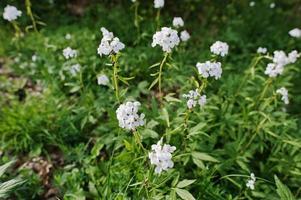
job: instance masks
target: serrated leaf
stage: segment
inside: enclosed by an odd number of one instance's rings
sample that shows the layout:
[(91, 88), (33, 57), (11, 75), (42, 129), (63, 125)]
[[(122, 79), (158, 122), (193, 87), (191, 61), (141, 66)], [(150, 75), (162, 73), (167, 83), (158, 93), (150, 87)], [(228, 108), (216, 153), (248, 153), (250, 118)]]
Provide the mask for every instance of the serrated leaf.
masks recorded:
[(189, 191), (183, 189), (177, 188), (175, 188), (176, 193), (184, 200), (195, 200), (195, 199)]
[(288, 187), (283, 184), (276, 175), (274, 177), (277, 188), (277, 190), (276, 190), (278, 194), (279, 195), (281, 200), (295, 200), (295, 199)]
[(190, 185), (196, 181), (195, 179), (193, 180), (189, 180), (185, 179), (181, 181), (177, 184), (177, 188), (183, 188), (189, 185)]

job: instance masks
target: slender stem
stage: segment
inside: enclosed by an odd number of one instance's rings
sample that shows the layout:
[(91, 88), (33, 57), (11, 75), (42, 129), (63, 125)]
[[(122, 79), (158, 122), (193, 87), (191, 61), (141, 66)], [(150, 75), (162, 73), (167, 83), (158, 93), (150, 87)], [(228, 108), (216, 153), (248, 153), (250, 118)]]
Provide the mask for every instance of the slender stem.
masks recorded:
[(165, 53), (164, 57), (160, 65), (158, 79), (158, 84), (160, 97), (162, 93), (161, 92), (161, 85), (162, 73), (163, 65), (164, 65), (169, 54), (167, 53)]
[(138, 131), (136, 130), (132, 132), (134, 133), (133, 134), (136, 142), (143, 151), (147, 151), (146, 150), (143, 145), (141, 141), (140, 135)]
[(34, 31), (38, 32), (37, 31), (36, 22), (33, 16), (33, 14), (31, 8), (31, 4), (30, 0), (25, 0), (26, 7), (27, 11), (27, 13), (30, 17), (32, 22)]
[(113, 55), (112, 54), (111, 60), (112, 58), (113, 70), (113, 79), (115, 94), (116, 100), (117, 98), (118, 103), (120, 102), (119, 93), (118, 78), (118, 69), (117, 56)]
[(160, 25), (160, 13), (161, 9), (159, 9), (157, 10), (156, 19), (156, 28), (159, 29)]
[(21, 31), (16, 21), (13, 21), (11, 22), (15, 30), (15, 35), (17, 38), (21, 36)]
[(137, 2), (139, 1), (135, 2), (134, 7), (135, 13), (134, 11), (135, 15), (135, 19), (134, 24), (137, 29), (138, 35), (140, 38), (140, 30), (139, 19), (138, 10), (139, 6), (139, 2)]

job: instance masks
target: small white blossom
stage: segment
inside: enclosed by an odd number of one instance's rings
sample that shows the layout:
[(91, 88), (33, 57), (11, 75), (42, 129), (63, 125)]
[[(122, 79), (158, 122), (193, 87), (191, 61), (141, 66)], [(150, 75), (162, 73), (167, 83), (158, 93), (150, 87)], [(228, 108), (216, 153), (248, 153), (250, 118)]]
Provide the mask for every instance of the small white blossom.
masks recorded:
[(250, 180), (249, 178), (246, 184), (246, 186), (252, 190), (256, 189), (255, 188), (256, 177), (255, 177), (254, 173), (251, 173), (250, 176)]
[(255, 2), (253, 1), (252, 0), (249, 4), (250, 7), (254, 7), (255, 6)]
[(163, 8), (164, 6), (164, 0), (154, 0), (154, 8)]
[(35, 54), (33, 54), (31, 59), (32, 59), (33, 62), (36, 62), (37, 60), (37, 55)]
[(99, 45), (98, 50), (97, 48), (98, 53), (100, 56), (104, 55), (108, 55), (112, 53), (117, 53), (121, 50), (125, 48), (125, 45), (120, 41), (118, 37), (114, 37), (113, 33), (108, 31), (106, 28), (102, 27), (101, 30), (103, 37), (100, 44)]
[(262, 54), (266, 54), (267, 52), (267, 48), (263, 47), (259, 47), (258, 46), (257, 53)]
[(139, 126), (143, 126), (144, 124), (144, 119), (145, 115), (143, 113), (139, 115), (138, 112), (138, 110), (141, 104), (139, 102), (135, 101), (136, 102), (127, 102), (120, 105), (116, 112), (118, 121), (119, 121), (119, 126), (122, 128), (129, 130), (134, 130)]
[(219, 41), (216, 41), (215, 43), (211, 45), (210, 50), (213, 54), (219, 55), (223, 57), (227, 55), (228, 53), (229, 47), (227, 43)]
[(97, 76), (97, 84), (100, 85), (108, 85), (109, 83), (109, 79), (105, 74), (101, 74)]
[(265, 72), (264, 73), (270, 77), (275, 77), (282, 74), (283, 73), (284, 67), (280, 65), (278, 65), (274, 63), (269, 63), (266, 68)]
[(171, 146), (168, 144), (164, 144), (163, 146), (162, 137), (158, 142), (157, 144), (153, 144), (151, 147), (152, 150), (151, 151), (148, 156), (149, 156), (150, 162), (152, 165), (156, 165), (155, 172), (156, 174), (160, 174), (163, 170), (167, 171), (169, 168), (173, 168), (174, 164), (172, 160), (172, 154), (176, 149), (176, 147), (175, 146)]
[(182, 18), (180, 17), (174, 17), (173, 22), (173, 26), (176, 28), (183, 27), (184, 26), (184, 22)]
[(297, 28), (295, 28), (289, 31), (289, 35), (292, 37), (299, 38), (301, 37), (301, 29)]
[(137, 1), (135, 0), (130, 0), (134, 3)]
[(187, 106), (190, 110), (191, 109), (197, 105), (198, 103), (201, 107), (205, 106), (206, 102), (207, 102), (206, 97), (206, 95), (200, 95), (198, 91), (197, 92), (197, 88), (196, 90), (190, 90), (188, 94), (184, 94), (183, 97), (187, 99), (188, 99), (187, 102)]
[(189, 40), (190, 38), (190, 34), (185, 30), (183, 31), (181, 31), (180, 36), (181, 41), (185, 42)]
[(282, 87), (275, 92), (277, 93), (281, 95), (282, 95), (281, 99), (285, 104), (289, 104), (288, 94), (288, 90), (284, 87)]
[(276, 64), (282, 66), (284, 66), (290, 63), (289, 59), (284, 51), (280, 50), (276, 50), (278, 51), (274, 51), (273, 54), (274, 54), (273, 61)]
[(288, 59), (290, 63), (295, 63), (300, 56), (300, 54), (297, 54), (299, 53), (295, 50), (291, 51), (288, 55)]
[(166, 27), (161, 28), (161, 31), (156, 32), (153, 36), (152, 48), (153, 47), (155, 47), (157, 45), (161, 46), (163, 51), (166, 52), (170, 53), (174, 47), (178, 45), (180, 41), (180, 39), (176, 30)]
[(270, 8), (272, 9), (275, 8), (276, 4), (274, 2), (270, 4)]
[(79, 71), (80, 73), (81, 65), (79, 64), (75, 64), (71, 66), (70, 67), (70, 72), (72, 76), (76, 76)]
[(10, 21), (16, 20), (16, 19), (22, 15), (22, 12), (18, 10), (17, 9), (17, 8), (13, 6), (8, 5), (4, 8), (3, 17), (4, 19)]
[(63, 50), (63, 54), (66, 59), (68, 59), (72, 58), (77, 57), (77, 51), (72, 49), (71, 47), (68, 47)]
[(70, 33), (67, 33), (65, 36), (65, 38), (66, 40), (70, 40), (72, 37)]
[(200, 75), (201, 75), (205, 78), (211, 77), (215, 77), (216, 80), (220, 78), (222, 73), (221, 63), (219, 62), (213, 62), (207, 61), (204, 63), (197, 63), (196, 66)]

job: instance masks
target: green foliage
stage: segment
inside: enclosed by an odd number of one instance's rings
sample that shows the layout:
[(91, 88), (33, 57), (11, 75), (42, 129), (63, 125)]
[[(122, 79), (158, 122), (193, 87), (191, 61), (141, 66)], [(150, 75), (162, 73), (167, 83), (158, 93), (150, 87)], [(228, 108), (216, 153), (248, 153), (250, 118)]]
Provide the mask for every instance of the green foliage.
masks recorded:
[[(157, 10), (153, 9), (152, 1), (140, 1), (137, 5), (129, 1), (91, 1), (84, 10), (83, 16), (73, 15), (78, 5), (68, 1), (31, 1), (31, 8), (39, 33), (27, 28), (32, 26), (32, 18), (26, 14), (25, 2), (13, 1), (0, 2), (1, 9), (8, 3), (22, 9), (23, 15), (17, 21), (25, 36), (16, 39), (11, 24), (0, 19), (0, 75), (0, 146), (1, 162), (8, 163), (0, 167), (0, 176), (12, 164), (8, 161), (15, 157), (18, 161), (14, 169), (6, 173), (8, 182), (0, 187), (9, 189), (22, 183), (19, 179), (10, 179), (20, 174), (25, 182), (8, 197), (16, 199), (39, 199), (56, 198), (69, 200), (76, 199), (198, 199), (213, 200), (262, 199), (301, 199), (301, 154), (301, 122), (300, 61), (286, 66), (282, 75), (275, 78), (269, 78), (263, 73), (273, 51), (280, 49), (289, 52), (294, 49), (301, 51), (301, 41), (288, 36), (288, 31), (296, 27), (301, 28), (298, 0), (277, 1), (274, 10), (269, 7), (271, 1), (256, 2), (255, 7), (250, 7), (248, 1), (223, 1), (185, 0), (165, 1), (166, 5), (160, 12), (160, 22), (162, 26), (171, 27), (173, 16), (182, 16), (191, 38), (187, 43), (182, 43), (162, 61), (164, 55), (160, 48), (151, 48), (152, 36), (156, 30), (155, 18)], [(221, 79), (199, 77), (195, 63), (218, 59), (211, 56), (209, 46), (217, 40), (225, 41), (230, 45), (229, 56), (220, 59), (223, 71)], [(140, 112), (145, 114), (145, 125), (134, 132), (121, 129), (116, 118), (116, 110), (121, 103), (134, 100), (141, 102)], [(158, 175), (154, 173), (155, 167), (149, 163), (148, 153), (160, 138), (177, 149), (173, 154), (174, 167)], [(105, 27), (114, 33), (127, 47), (116, 56), (99, 56), (96, 51), (101, 39), (100, 27)], [(198, 87), (207, 97), (207, 105), (189, 110), (182, 95)], [(52, 165), (48, 172), (44, 167), (24, 169), (23, 165), (36, 157), (41, 157)], [(276, 90), (284, 86), (289, 89), (290, 104), (285, 106)], [(62, 50), (68, 46), (78, 50), (78, 57), (68, 60), (63, 57)], [(106, 74), (110, 79), (110, 84), (106, 86), (97, 85), (98, 74)], [(245, 186), (251, 172), (256, 176), (255, 190), (251, 190)], [(255, 53), (258, 46), (267, 46), (269, 53), (266, 57)], [(74, 76), (70, 73), (70, 65), (81, 64), (80, 72)], [(64, 38), (67, 33), (71, 34), (71, 39)], [(162, 81), (158, 90), (159, 74)], [(31, 59), (33, 55), (37, 56), (36, 62)], [(112, 78), (117, 74), (117, 79)]]

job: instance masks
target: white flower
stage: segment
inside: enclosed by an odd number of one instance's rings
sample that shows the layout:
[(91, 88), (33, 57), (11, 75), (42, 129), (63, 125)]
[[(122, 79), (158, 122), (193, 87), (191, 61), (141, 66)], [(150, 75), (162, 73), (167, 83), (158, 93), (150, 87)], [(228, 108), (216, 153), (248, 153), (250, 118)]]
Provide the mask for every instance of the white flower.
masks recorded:
[(272, 9), (275, 8), (276, 4), (274, 2), (270, 4), (270, 8)]
[(183, 31), (181, 31), (180, 36), (181, 40), (184, 42), (185, 42), (190, 39), (190, 34), (185, 30)]
[(108, 31), (106, 28), (102, 27), (101, 30), (103, 37), (100, 44), (99, 45), (98, 50), (97, 48), (98, 53), (100, 56), (104, 55), (108, 55), (112, 53), (117, 53), (121, 50), (125, 48), (125, 45), (120, 41), (118, 37), (114, 37), (113, 33)]
[(297, 54), (299, 53), (295, 50), (291, 51), (288, 55), (288, 59), (290, 63), (295, 63), (297, 60), (298, 57), (299, 59), (300, 55), (301, 54)]
[(17, 8), (13, 6), (8, 5), (4, 8), (3, 17), (4, 19), (10, 21), (16, 20), (16, 19), (22, 15), (22, 12), (18, 10), (17, 9)]
[(189, 100), (187, 102), (187, 106), (190, 110), (191, 109), (197, 105), (197, 103), (202, 107), (206, 104), (207, 100), (206, 99), (206, 95), (200, 95), (198, 91), (197, 92), (197, 88), (196, 90), (190, 90), (188, 94), (184, 94), (183, 97)]
[(207, 61), (204, 63), (197, 63), (196, 66), (200, 75), (201, 75), (205, 78), (211, 77), (215, 77), (216, 80), (220, 78), (222, 73), (221, 63), (219, 62), (213, 62)]
[(101, 74), (97, 76), (97, 84), (100, 85), (108, 85), (109, 83), (109, 79), (105, 74)]
[(72, 34), (68, 33), (65, 35), (65, 38), (66, 40), (70, 40), (72, 36), (70, 35)]
[(246, 184), (246, 186), (252, 190), (256, 189), (255, 188), (256, 177), (255, 177), (254, 173), (251, 173), (250, 176), (250, 180), (249, 178)]
[(223, 57), (228, 54), (228, 51), (229, 47), (227, 43), (219, 41), (216, 41), (215, 43), (211, 45), (210, 50), (213, 54), (219, 55)]
[(173, 26), (176, 28), (183, 27), (184, 26), (184, 22), (182, 18), (180, 17), (174, 17), (173, 22)]
[(274, 63), (269, 63), (266, 68), (265, 72), (264, 73), (270, 77), (275, 77), (282, 74), (283, 73), (284, 67), (280, 65), (278, 65)]
[(255, 6), (255, 2), (253, 1), (252, 0), (249, 4), (250, 7), (254, 7)]
[(175, 146), (171, 146), (168, 144), (164, 144), (163, 146), (162, 141), (163, 139), (161, 138), (158, 142), (157, 144), (153, 144), (151, 147), (152, 150), (151, 151), (149, 154), (150, 163), (154, 165), (156, 165), (155, 172), (156, 174), (160, 174), (163, 170), (167, 171), (169, 168), (173, 168), (174, 164), (172, 160), (172, 154), (176, 149), (176, 147)]
[(273, 61), (276, 64), (282, 66), (284, 66), (290, 63), (289, 58), (287, 57), (285, 52), (281, 50), (276, 50), (278, 51), (274, 51), (273, 54), (274, 54)]
[(135, 0), (130, 0), (134, 3), (137, 1)]
[(70, 67), (70, 72), (72, 76), (76, 76), (79, 71), (80, 73), (81, 65), (79, 64), (75, 64), (71, 66)]
[(33, 54), (31, 59), (32, 59), (33, 62), (36, 62), (37, 60), (37, 55), (35, 54)]
[(144, 119), (145, 115), (143, 113), (139, 115), (138, 112), (138, 110), (141, 104), (139, 102), (135, 101), (136, 102), (127, 102), (120, 105), (116, 112), (118, 121), (119, 121), (119, 126), (122, 128), (129, 130), (134, 130), (139, 126), (143, 126), (144, 124)]
[(289, 35), (292, 37), (298, 38), (301, 37), (301, 29), (297, 28), (295, 28), (289, 31)]
[(288, 90), (284, 87), (282, 87), (275, 92), (277, 93), (281, 95), (282, 95), (281, 99), (285, 104), (289, 104), (288, 94)]
[(266, 54), (267, 52), (267, 48), (263, 47), (259, 47), (258, 46), (257, 53), (262, 54)]
[(163, 8), (164, 6), (164, 0), (154, 0), (154, 8)]
[(73, 58), (77, 56), (77, 51), (72, 49), (71, 47), (68, 47), (63, 50), (63, 54), (66, 59)]
[(180, 40), (178, 36), (178, 32), (176, 30), (166, 27), (161, 28), (161, 31), (156, 32), (153, 36), (153, 38), (152, 47), (155, 47), (157, 45), (161, 46), (163, 51), (166, 52), (170, 53), (173, 48), (179, 44)]

